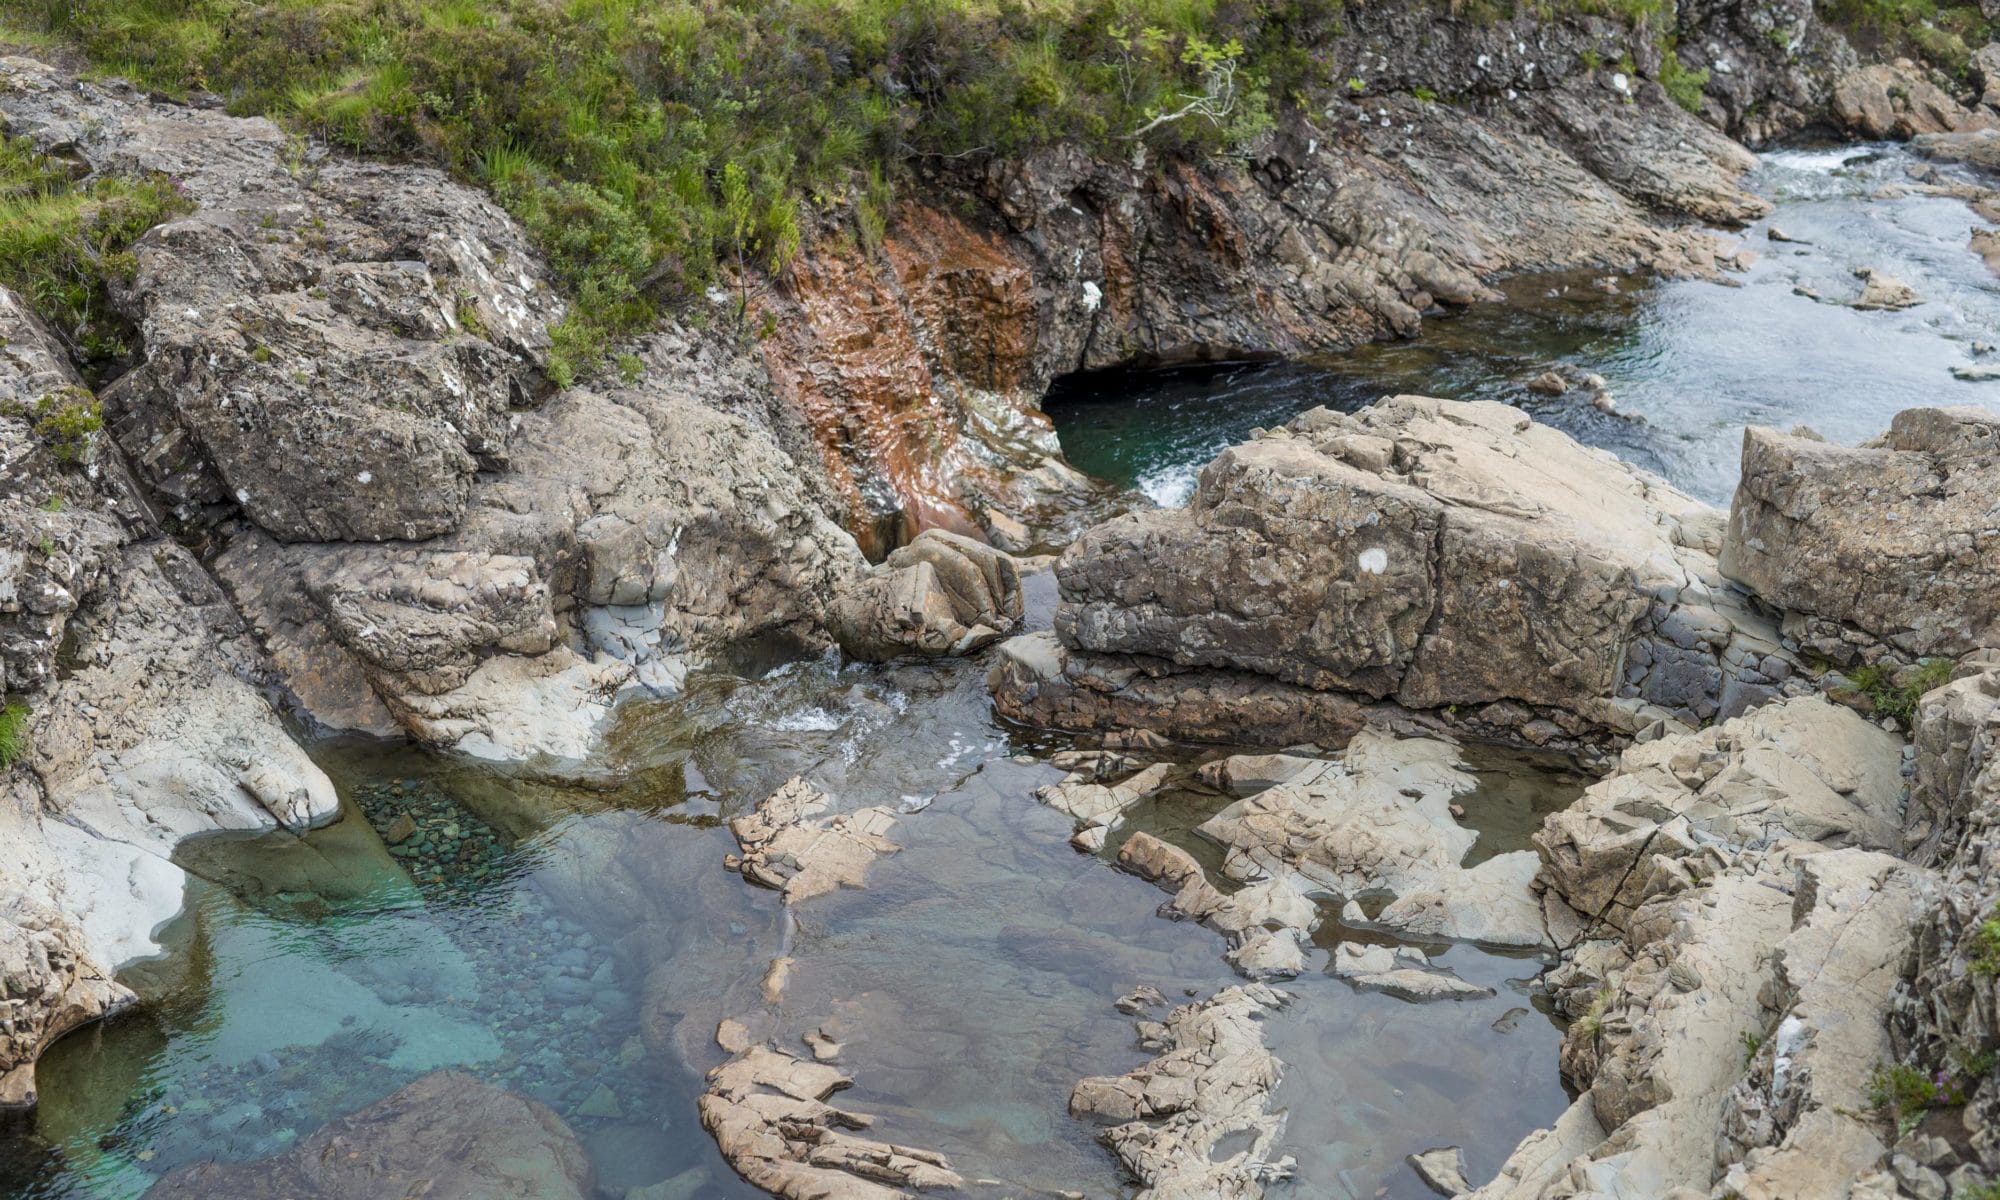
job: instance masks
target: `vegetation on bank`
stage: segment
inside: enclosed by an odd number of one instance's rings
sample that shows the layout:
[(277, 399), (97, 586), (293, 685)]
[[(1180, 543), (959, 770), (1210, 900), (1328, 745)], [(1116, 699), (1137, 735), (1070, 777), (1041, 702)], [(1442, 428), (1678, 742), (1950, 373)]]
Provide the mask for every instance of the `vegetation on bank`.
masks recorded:
[(1906, 56), (1930, 63), (1956, 76), (1965, 74), (1972, 52), (1993, 40), (1997, 30), (1975, 3), (1928, 0), (1817, 0), (1824, 21), (1844, 32), (1860, 51), (1884, 57)]
[(23, 36), (72, 45), (101, 69), (170, 95), (212, 90), (238, 112), (274, 115), (352, 152), (433, 160), (488, 186), (536, 239), (576, 300), (577, 317), (558, 333), (558, 366), (596, 355), (606, 336), (648, 320), (659, 305), (712, 285), (720, 267), (781, 270), (798, 251), (814, 212), (847, 211), (862, 238), (879, 237), (895, 176), (916, 160), (1007, 154), (1069, 138), (1115, 152), (1214, 154), (1242, 146), (1270, 127), (1279, 106), (1317, 89), (1328, 68), (1313, 56), (1339, 30), (1338, 0), (929, 0), (111, 0), (0, 0), (0, 16)]
[[(27, 139), (0, 136), (0, 281), (26, 298), (87, 372), (125, 356), (129, 331), (108, 300), (108, 284), (129, 275), (136, 265), (128, 249), (148, 228), (190, 206), (168, 179), (100, 176), (79, 185), (70, 164), (37, 153)], [(45, 407), (34, 414), (38, 429), (61, 453), (93, 430), (83, 430), (68, 406)]]

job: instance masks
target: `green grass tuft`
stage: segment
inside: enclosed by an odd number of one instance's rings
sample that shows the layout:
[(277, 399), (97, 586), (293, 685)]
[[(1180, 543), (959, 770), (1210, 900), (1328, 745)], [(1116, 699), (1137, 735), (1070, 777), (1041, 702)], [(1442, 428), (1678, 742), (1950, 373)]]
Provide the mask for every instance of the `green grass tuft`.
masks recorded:
[(0, 771), (9, 770), (31, 749), (26, 728), (30, 712), (29, 706), (21, 700), (11, 698), (0, 709)]

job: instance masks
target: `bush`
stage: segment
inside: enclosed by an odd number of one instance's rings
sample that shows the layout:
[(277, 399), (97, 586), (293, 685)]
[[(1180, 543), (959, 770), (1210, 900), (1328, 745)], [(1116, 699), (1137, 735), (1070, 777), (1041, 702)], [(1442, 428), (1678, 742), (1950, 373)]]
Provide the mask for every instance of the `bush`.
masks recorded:
[(1663, 55), (1657, 81), (1676, 103), (1689, 113), (1699, 113), (1703, 103), (1703, 91), (1711, 77), (1708, 69), (1689, 70), (1683, 66), (1674, 50), (1667, 50)]

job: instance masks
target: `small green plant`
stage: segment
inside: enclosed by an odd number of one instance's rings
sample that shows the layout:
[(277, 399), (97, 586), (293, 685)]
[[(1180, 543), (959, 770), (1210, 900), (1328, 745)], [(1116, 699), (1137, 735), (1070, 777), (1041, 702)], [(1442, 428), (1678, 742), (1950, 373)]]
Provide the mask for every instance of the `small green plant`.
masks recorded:
[(1360, 77), (1350, 77), (1346, 82), (1346, 86), (1348, 91), (1353, 94), (1358, 95), (1365, 91), (1365, 83)]
[(273, 358), (273, 352), (266, 346), (260, 344), (254, 347), (251, 352), (251, 357), (258, 363), (268, 363)]
[(1740, 1036), (1745, 1049), (1743, 1062), (1746, 1069), (1755, 1058), (1761, 1046), (1763, 1038), (1758, 1033), (1751, 1031), (1746, 1031)]
[(1586, 70), (1594, 72), (1600, 69), (1603, 64), (1602, 54), (1596, 48), (1587, 48), (1580, 52), (1579, 58)]
[(1420, 86), (1413, 90), (1412, 95), (1420, 102), (1426, 104), (1432, 104), (1437, 101), (1438, 95), (1433, 89)]
[(1885, 1064), (1877, 1067), (1870, 1078), (1867, 1096), (1870, 1107), (1894, 1124), (1899, 1137), (1915, 1129), (1931, 1107), (1939, 1103), (1941, 1097), (1938, 1084), (1918, 1068), (1905, 1064)]
[(1691, 113), (1700, 113), (1703, 101), (1703, 92), (1711, 77), (1708, 69), (1689, 70), (1680, 61), (1676, 52), (1670, 49), (1663, 54), (1657, 80), (1672, 99), (1685, 110)]
[(77, 387), (66, 387), (40, 397), (32, 410), (34, 431), (46, 443), (57, 462), (66, 465), (79, 464), (87, 459), (95, 436), (103, 426), (101, 404), (89, 393)]
[(1969, 933), (1966, 939), (1966, 951), (1969, 969), (1975, 974), (1985, 976), (2000, 975), (2000, 908), (1996, 908)]
[(616, 362), (622, 382), (628, 385), (636, 384), (643, 377), (645, 368), (643, 360), (639, 356), (630, 353), (617, 355)]
[(455, 307), (455, 317), (460, 327), (469, 334), (482, 337), (487, 333), (485, 323), (473, 298), (466, 294), (460, 294)]
[[(1918, 703), (1923, 695), (1949, 682), (1956, 662), (1946, 658), (1930, 658), (1923, 660), (1906, 673), (1881, 664), (1867, 664), (1846, 673), (1852, 688), (1869, 700), (1875, 712), (1907, 722), (1915, 716)], [(1900, 674), (1903, 682), (1896, 682)]]
[(44, 511), (52, 513), (59, 513), (63, 510), (65, 503), (64, 497), (58, 494), (52, 494), (41, 506)]
[(1601, 1030), (1604, 1018), (1614, 994), (1612, 987), (1607, 984), (1594, 994), (1590, 1004), (1584, 1013), (1575, 1022), (1572, 1027), (1572, 1032), (1585, 1039), (1594, 1039)]
[(29, 741), (26, 728), (30, 712), (29, 705), (18, 699), (9, 699), (0, 710), (0, 771), (9, 770), (29, 751)]

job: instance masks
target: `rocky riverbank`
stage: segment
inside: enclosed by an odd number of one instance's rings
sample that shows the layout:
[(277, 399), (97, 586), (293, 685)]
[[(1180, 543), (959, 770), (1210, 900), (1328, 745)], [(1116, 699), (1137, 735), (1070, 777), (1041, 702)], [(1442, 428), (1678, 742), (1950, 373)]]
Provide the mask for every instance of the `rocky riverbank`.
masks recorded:
[[(1324, 966), (1356, 986), (1420, 1001), (1486, 993), (1413, 948), (1315, 940), (1325, 929), (1561, 953), (1550, 993), (1573, 1021), (1563, 1069), (1586, 1098), (1486, 1186), (1491, 1195), (1764, 1188), (1809, 1164), (1846, 1188), (1976, 1186), (1994, 1172), (1987, 802), (1996, 582), (1995, 420), (1974, 410), (1913, 409), (1865, 449), (1754, 429), (1729, 515), (1503, 406), (1397, 396), (1356, 414), (1315, 411), (1217, 458), (1188, 507), (1091, 523), (1094, 486), (1066, 466), (1036, 405), (1055, 377), (1082, 368), (1325, 352), (1418, 330), (1426, 314), (1490, 299), (1493, 276), (1555, 266), (1713, 275), (1738, 252), (1704, 228), (1760, 215), (1738, 143), (1826, 123), (1978, 163), (1991, 91), (1954, 98), (1911, 64), (1867, 66), (1805, 11), (1721, 9), (1682, 29), (1681, 56), (1714, 70), (1697, 119), (1665, 94), (1663, 50), (1642, 37), (1630, 71), (1603, 65), (1630, 32), (1594, 17), (1411, 28), (1409, 12), (1362, 13), (1331, 54), (1362, 86), (1276, 131), (1259, 155), (1204, 164), (1103, 160), (1061, 145), (1016, 161), (930, 168), (873, 253), (829, 241), (753, 297), (763, 342), (694, 320), (648, 332), (592, 378), (558, 389), (546, 365), (563, 302), (522, 230), (487, 197), (428, 167), (346, 161), (263, 122), (15, 58), (0, 59), (0, 110), (13, 134), (77, 176), (169, 182), (183, 210), (135, 241), (108, 294), (135, 350), (95, 393), (25, 298), (0, 288), (0, 640), (8, 759), (0, 808), (0, 1107), (34, 1103), (34, 1060), (61, 1035), (130, 1001), (115, 969), (153, 953), (184, 892), (176, 845), (216, 830), (313, 830), (340, 814), (333, 783), (301, 746), (329, 731), (388, 736), (548, 778), (588, 776), (621, 697), (675, 695), (702, 669), (838, 650), (862, 662), (972, 655), (994, 644), (994, 703), (1009, 719), (1098, 746), (1043, 798), (1078, 819), (1077, 848), (1102, 852), (1126, 811), (1185, 767), (1130, 759), (1179, 743), (1282, 748), (1289, 759), (1228, 758), (1208, 776), (1234, 794), (1199, 830), (1225, 853), (1218, 870), (1143, 830), (1115, 849), (1254, 981)], [(726, 1016), (702, 1121), (740, 1173), (777, 1193), (962, 1183), (942, 1153), (853, 1136), (865, 1117), (828, 1106), (839, 1036), (780, 1047), (748, 1008), (698, 1021), (675, 980), (651, 977), (643, 1007), (652, 1051), (695, 1064)], [(1248, 1196), (1285, 1172), (1255, 1025), (1281, 997), (1256, 983), (1177, 1010), (1142, 1030), (1156, 1063), (1076, 1089), (1123, 1163), (1161, 1195), (1220, 1187)], [(833, 813), (804, 780), (737, 825), (742, 874), (797, 903), (862, 883), (895, 817), (880, 805)], [(1454, 812), (1468, 739), (1560, 750), (1612, 772), (1525, 849), (1477, 861)], [(504, 833), (394, 789), (358, 801), (422, 888), (499, 857)], [(1028, 632), (1019, 551), (1065, 542), (1052, 627)], [(507, 1122), (544, 1129), (549, 1170), (585, 1187), (557, 1118), (501, 1092)], [(1232, 1071), (1157, 1090), (1222, 1045), (1240, 1049)], [(280, 1191), (317, 1170), (297, 1149), (264, 1167)], [(763, 1007), (780, 1005), (791, 958), (781, 951), (761, 974)], [(1212, 1156), (1247, 1121), (1256, 1146)]]

